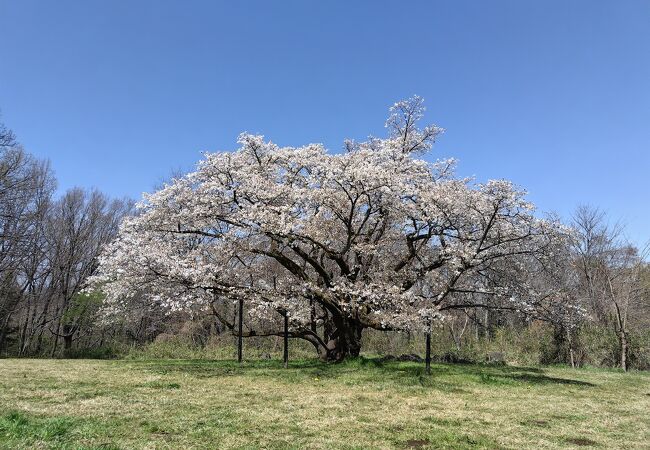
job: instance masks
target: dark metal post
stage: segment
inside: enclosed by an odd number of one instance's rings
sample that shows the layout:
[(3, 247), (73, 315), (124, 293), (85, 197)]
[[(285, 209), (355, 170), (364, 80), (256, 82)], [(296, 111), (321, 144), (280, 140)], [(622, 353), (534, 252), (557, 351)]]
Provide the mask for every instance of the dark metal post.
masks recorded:
[(288, 314), (285, 310), (284, 315), (284, 345), (283, 354), (284, 368), (288, 368), (288, 333), (289, 323)]
[(243, 303), (243, 299), (239, 299), (238, 310), (238, 314), (239, 318), (238, 319), (238, 362), (241, 363), (243, 358)]
[(426, 374), (429, 375), (431, 374), (431, 326), (430, 322), (429, 322), (426, 334), (426, 353), (425, 360), (426, 370)]

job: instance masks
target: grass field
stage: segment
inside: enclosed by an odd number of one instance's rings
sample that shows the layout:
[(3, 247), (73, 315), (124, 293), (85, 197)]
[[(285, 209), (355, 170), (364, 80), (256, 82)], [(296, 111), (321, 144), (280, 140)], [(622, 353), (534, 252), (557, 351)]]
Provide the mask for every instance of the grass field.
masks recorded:
[(650, 448), (650, 374), (585, 369), (500, 367), (468, 365), (434, 365), (432, 376), (425, 376), (419, 363), (382, 363), (364, 358), (337, 365), (326, 365), (312, 361), (294, 361), (288, 370), (275, 361), (248, 362), (241, 367), (231, 361), (177, 360), (134, 361), (0, 359), (0, 448), (325, 448), (591, 448)]

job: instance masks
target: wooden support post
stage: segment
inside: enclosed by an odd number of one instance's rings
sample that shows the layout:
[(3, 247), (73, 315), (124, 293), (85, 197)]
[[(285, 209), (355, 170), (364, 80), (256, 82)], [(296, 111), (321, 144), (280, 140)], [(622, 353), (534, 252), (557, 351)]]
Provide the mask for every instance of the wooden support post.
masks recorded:
[(238, 362), (242, 364), (243, 356), (243, 306), (244, 302), (243, 299), (239, 299), (238, 308)]
[(288, 338), (289, 330), (288, 332), (289, 324), (288, 314), (285, 310), (284, 315), (284, 343), (283, 356), (284, 368), (288, 368)]

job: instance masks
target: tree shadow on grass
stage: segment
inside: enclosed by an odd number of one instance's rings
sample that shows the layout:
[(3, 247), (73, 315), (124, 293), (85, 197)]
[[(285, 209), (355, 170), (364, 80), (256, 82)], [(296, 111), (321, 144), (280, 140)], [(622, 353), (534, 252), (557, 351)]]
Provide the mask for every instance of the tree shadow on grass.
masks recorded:
[(210, 378), (230, 376), (275, 374), (279, 376), (298, 370), (318, 370), (329, 365), (316, 360), (302, 360), (292, 361), (289, 370), (284, 369), (282, 362), (275, 360), (267, 360), (245, 361), (240, 364), (233, 360), (215, 360), (193, 359), (183, 360), (130, 360), (127, 364), (135, 369), (151, 372), (163, 375), (180, 373), (200, 378)]
[(523, 373), (521, 374), (512, 374), (505, 377), (518, 381), (536, 384), (561, 384), (568, 385), (587, 386), (591, 387), (596, 386), (595, 384), (588, 382), (577, 380), (563, 378), (551, 377), (544, 375)]
[[(486, 364), (469, 364), (439, 363), (431, 366), (431, 375), (426, 375), (422, 364), (412, 363), (384, 363), (378, 362), (377, 367), (384, 374), (392, 374), (392, 378), (402, 378), (410, 380), (420, 377), (421, 384), (435, 386), (436, 379), (443, 376), (447, 382), (454, 383), (472, 382), (478, 379), (483, 384), (517, 384), (522, 383), (539, 385), (556, 384), (592, 387), (596, 384), (579, 380), (549, 376), (545, 374), (543, 369), (533, 367), (501, 366)], [(433, 383), (422, 383), (422, 380), (432, 379)]]
[(540, 385), (555, 384), (583, 386), (594, 386), (594, 384), (578, 380), (552, 377), (545, 374), (543, 369), (533, 367), (501, 366), (502, 365), (437, 363), (432, 365), (431, 375), (426, 375), (424, 364), (415, 362), (384, 361), (379, 358), (357, 357), (338, 363), (325, 363), (315, 359), (303, 359), (290, 361), (289, 369), (284, 369), (281, 360), (267, 360), (245, 361), (241, 364), (231, 360), (148, 360), (127, 362), (134, 368), (160, 374), (176, 374), (180, 373), (198, 378), (213, 378), (245, 375), (270, 378), (293, 383), (332, 380), (339, 380), (349, 384), (391, 384), (405, 386), (420, 386), (445, 390), (458, 391), (458, 385), (479, 382), (483, 384), (506, 384), (515, 385), (521, 383)]

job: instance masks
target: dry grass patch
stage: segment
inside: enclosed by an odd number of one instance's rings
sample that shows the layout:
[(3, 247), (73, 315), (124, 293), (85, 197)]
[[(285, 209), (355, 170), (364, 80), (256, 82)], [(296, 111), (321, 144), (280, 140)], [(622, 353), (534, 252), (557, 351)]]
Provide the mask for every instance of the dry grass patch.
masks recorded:
[(0, 448), (350, 448), (559, 448), (612, 447), (645, 448), (650, 440), (650, 417), (649, 374), (596, 370), (574, 370), (563, 368), (527, 368), (466, 365), (435, 365), (431, 376), (424, 375), (420, 365), (413, 363), (380, 363), (375, 360), (360, 359), (333, 366), (307, 360), (297, 361), (287, 371), (274, 361), (247, 362), (241, 367), (231, 361), (179, 360), (134, 361), (51, 360), (12, 360), (0, 360), (0, 404), (6, 405), (0, 413)]

